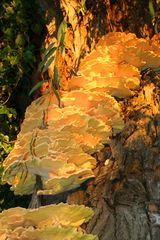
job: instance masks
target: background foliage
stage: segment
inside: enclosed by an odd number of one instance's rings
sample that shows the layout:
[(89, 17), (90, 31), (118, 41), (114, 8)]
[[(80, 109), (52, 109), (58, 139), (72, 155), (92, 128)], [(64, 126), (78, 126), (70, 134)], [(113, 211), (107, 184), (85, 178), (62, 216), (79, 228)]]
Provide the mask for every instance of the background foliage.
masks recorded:
[[(31, 88), (31, 74), (33, 71), (37, 56), (40, 43), (40, 37), (43, 34), (42, 29), (44, 21), (39, 13), (38, 5), (38, 1), (27, 0), (1, 0), (0, 11), (0, 22), (1, 28), (0, 32), (1, 38), (0, 48), (1, 46), (0, 55), (1, 60), (0, 65), (0, 178), (3, 172), (2, 163), (4, 159), (11, 150), (13, 146), (16, 135), (19, 129), (18, 127), (23, 116), (23, 112), (30, 101), (28, 94)], [(24, 203), (24, 198), (15, 197), (9, 190), (8, 185), (0, 185), (0, 210), (18, 205), (24, 206), (27, 202)]]

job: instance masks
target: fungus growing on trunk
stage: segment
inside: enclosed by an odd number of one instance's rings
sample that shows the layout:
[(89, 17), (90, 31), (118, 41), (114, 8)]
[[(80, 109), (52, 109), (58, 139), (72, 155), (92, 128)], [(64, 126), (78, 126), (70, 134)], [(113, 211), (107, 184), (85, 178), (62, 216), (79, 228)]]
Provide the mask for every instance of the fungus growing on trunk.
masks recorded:
[(149, 67), (160, 68), (160, 58), (158, 50), (158, 46), (150, 44), (145, 39), (137, 39), (134, 34), (116, 33), (109, 33), (100, 40), (96, 48), (81, 61), (79, 68), (78, 76), (72, 77), (69, 83), (69, 92), (61, 91), (61, 108), (58, 107), (54, 97), (51, 93), (44, 95), (36, 100), (27, 108), (24, 120), (14, 148), (4, 162), (4, 169), (3, 180), (11, 184), (15, 194), (31, 194), (34, 190), (37, 175), (41, 176), (42, 187), (37, 194), (55, 194), (73, 189), (80, 186), (81, 183), (94, 176), (93, 171), (96, 165), (96, 159), (91, 155), (96, 152), (101, 150), (105, 144), (109, 144), (111, 137), (121, 132), (124, 126), (124, 122), (120, 104), (120, 99), (131, 97), (139, 87), (140, 81), (140, 71)]
[(37, 209), (26, 209), (18, 207), (3, 211), (0, 215), (0, 239), (10, 239), (27, 240), (52, 239), (54, 238), (56, 240), (65, 239), (93, 240), (97, 240), (96, 236), (84, 233), (84, 229), (83, 232), (80, 227), (83, 223), (88, 222), (93, 215), (93, 211), (89, 208), (82, 205), (69, 205), (61, 203), (62, 204), (54, 205), (44, 206)]
[(81, 61), (77, 75), (70, 80), (69, 85), (69, 90), (83, 89), (90, 90), (88, 91), (104, 92), (116, 97), (125, 98), (133, 95), (135, 90), (139, 87), (140, 79), (140, 71), (147, 68), (151, 68), (155, 69), (160, 67), (160, 56), (159, 49), (158, 45), (153, 44), (145, 39), (138, 39), (134, 34), (116, 33), (109, 33), (105, 36), (103, 36), (97, 45), (95, 50), (94, 50), (89, 54)]
[[(80, 186), (81, 183), (94, 176), (92, 170), (96, 165), (96, 159), (89, 155), (103, 148), (103, 143), (107, 143), (112, 132), (111, 129), (111, 124), (107, 125), (102, 120), (88, 114), (81, 110), (81, 108), (73, 104), (73, 107), (68, 106), (61, 108), (49, 101), (51, 95), (46, 95), (33, 102), (28, 108), (26, 112), (26, 117), (22, 125), (21, 131), (17, 137), (17, 140), (13, 151), (9, 154), (4, 163), (5, 171), (3, 178), (3, 180), (11, 184), (15, 194), (31, 194), (34, 190), (36, 180), (35, 176), (38, 175), (41, 177), (43, 189), (39, 193), (47, 192), (55, 194), (75, 188)], [(35, 109), (35, 105), (40, 108), (36, 113)], [(38, 117), (38, 121), (36, 122), (37, 117)]]

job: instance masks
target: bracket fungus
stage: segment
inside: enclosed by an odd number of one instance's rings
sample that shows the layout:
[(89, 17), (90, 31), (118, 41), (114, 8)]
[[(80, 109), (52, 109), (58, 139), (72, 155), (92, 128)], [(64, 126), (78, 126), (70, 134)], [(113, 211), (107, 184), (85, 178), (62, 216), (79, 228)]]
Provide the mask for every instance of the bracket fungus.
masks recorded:
[(92, 91), (98, 91), (105, 92), (111, 95), (116, 97), (123, 98), (131, 96), (134, 92), (139, 86), (141, 76), (140, 71), (146, 68), (160, 68), (160, 56), (159, 47), (148, 41), (144, 39), (139, 39), (133, 34), (120, 33), (114, 32), (116, 33), (109, 33), (101, 38), (95, 49), (83, 59), (79, 66), (79, 70), (76, 76), (71, 79), (69, 83), (69, 89), (72, 90), (80, 89), (84, 89)]
[[(96, 165), (96, 160), (90, 154), (103, 148), (103, 143), (107, 142), (111, 132), (111, 127), (107, 125), (101, 120), (84, 112), (77, 105), (60, 108), (52, 102), (49, 103), (50, 95), (46, 95), (33, 102), (28, 108), (26, 112), (25, 119), (22, 125), (21, 130), (17, 137), (17, 141), (13, 150), (6, 159), (4, 163), (5, 170), (3, 180), (11, 184), (15, 194), (29, 194), (33, 192), (36, 181), (35, 175), (41, 176), (43, 188), (38, 194), (43, 194), (47, 192), (56, 194), (65, 191), (78, 187), (84, 181), (94, 176), (92, 170)], [(35, 106), (38, 102), (40, 106), (37, 112), (35, 110)], [(36, 120), (38, 116), (38, 122)]]
[(76, 188), (83, 182), (90, 178), (94, 177), (93, 170), (96, 165), (96, 159), (91, 154), (101, 150), (105, 144), (109, 144), (111, 136), (121, 132), (124, 126), (123, 116), (118, 99), (131, 97), (139, 87), (141, 74), (140, 71), (149, 67), (156, 68), (160, 68), (160, 55), (157, 46), (144, 39), (138, 39), (134, 34), (116, 33), (109, 33), (100, 40), (95, 49), (82, 60), (80, 64), (77, 76), (73, 76), (68, 84), (68, 91), (61, 91), (61, 108), (59, 108), (55, 99), (51, 93), (42, 96), (36, 100), (27, 108), (24, 121), (22, 124), (20, 133), (18, 134), (16, 143), (13, 149), (4, 162), (4, 169), (3, 180), (11, 184), (15, 194), (29, 194), (33, 192), (36, 181), (36, 175), (40, 175), (42, 182), (42, 189), (39, 190), (38, 194), (55, 194)]
[(46, 239), (48, 240), (53, 239), (58, 240), (65, 239), (70, 240), (74, 239), (85, 240), (97, 240), (96, 236), (84, 233), (84, 229), (83, 232), (80, 227), (83, 223), (88, 222), (93, 215), (93, 211), (89, 208), (82, 205), (71, 205), (60, 203), (62, 204), (55, 205), (53, 204), (48, 206), (44, 206), (37, 209), (25, 209), (19, 207), (3, 211), (0, 215), (0, 239), (21, 240), (42, 240)]

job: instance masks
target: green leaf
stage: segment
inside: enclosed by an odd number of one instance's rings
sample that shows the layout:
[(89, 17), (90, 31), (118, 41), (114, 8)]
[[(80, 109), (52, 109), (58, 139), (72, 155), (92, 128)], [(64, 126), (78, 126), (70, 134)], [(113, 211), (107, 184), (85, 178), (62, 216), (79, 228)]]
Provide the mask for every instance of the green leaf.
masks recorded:
[(65, 33), (63, 32), (61, 36), (60, 43), (59, 41), (59, 46), (62, 46), (64, 42), (65, 37)]
[(60, 48), (61, 49), (61, 53), (63, 60), (65, 56), (65, 48), (63, 44)]
[(67, 22), (64, 20), (63, 20), (60, 25), (58, 31), (57, 35), (57, 39), (59, 44), (59, 46), (63, 44), (65, 35), (67, 28)]
[(149, 11), (152, 18), (154, 18), (155, 14), (155, 13), (152, 0), (149, 0)]
[(54, 88), (57, 90), (59, 86), (59, 81), (58, 70), (56, 66), (54, 66), (54, 71), (53, 84)]
[(3, 148), (4, 152), (4, 153), (8, 154), (12, 149), (12, 145), (14, 145), (9, 142), (9, 136), (7, 135), (2, 134), (4, 133), (0, 133), (0, 149), (2, 150)]
[(80, 8), (78, 12), (78, 15), (81, 11), (82, 15), (85, 15), (86, 7), (85, 2), (86, 4), (86, 0), (81, 0), (80, 3)]
[(10, 113), (12, 114), (15, 119), (17, 117), (17, 113), (15, 109), (13, 108), (9, 108)]
[(39, 72), (45, 65), (50, 56), (57, 50), (57, 47), (54, 47), (51, 49), (50, 50), (47, 54), (48, 55), (45, 55), (43, 59), (40, 63), (38, 69)]
[(45, 55), (47, 55), (50, 50), (51, 50), (55, 43), (51, 43), (48, 47), (43, 53)]
[(15, 40), (15, 44), (18, 46), (24, 46), (25, 44), (25, 40), (24, 36), (20, 33), (19, 33), (16, 38)]
[(45, 65), (42, 71), (42, 73), (46, 72), (48, 68), (54, 60), (55, 56), (52, 56), (52, 58), (51, 56)]
[(31, 61), (33, 57), (33, 54), (29, 49), (25, 51), (24, 54), (24, 59), (26, 62), (30, 62)]
[(57, 49), (57, 47), (53, 47), (46, 55), (46, 56), (43, 58), (47, 60)]
[(10, 58), (10, 62), (11, 66), (18, 65), (19, 61), (19, 60), (18, 56), (11, 56)]
[(9, 7), (5, 7), (7, 8), (5, 9), (7, 13), (12, 14), (14, 13), (14, 9), (10, 6), (7, 6)]
[(33, 87), (29, 93), (29, 96), (35, 91), (45, 82), (47, 82), (43, 80), (41, 81), (40, 81)]
[(8, 108), (4, 105), (5, 106), (1, 105), (0, 106), (0, 115), (4, 115), (4, 114), (8, 116), (8, 118), (10, 118), (12, 117), (16, 118), (17, 114), (15, 109), (11, 108)]
[(13, 36), (14, 36), (13, 29), (12, 28), (8, 28), (4, 30), (5, 37), (10, 40), (12, 40)]
[(44, 67), (45, 62), (42, 60), (39, 64), (38, 68), (37, 73)]
[(1, 106), (0, 109), (0, 114), (8, 114), (8, 111), (6, 107), (5, 106)]
[(84, 9), (85, 7), (86, 0), (81, 0), (81, 5)]
[(57, 98), (58, 102), (59, 109), (61, 106), (61, 101), (60, 96), (57, 90), (53, 87), (53, 91)]

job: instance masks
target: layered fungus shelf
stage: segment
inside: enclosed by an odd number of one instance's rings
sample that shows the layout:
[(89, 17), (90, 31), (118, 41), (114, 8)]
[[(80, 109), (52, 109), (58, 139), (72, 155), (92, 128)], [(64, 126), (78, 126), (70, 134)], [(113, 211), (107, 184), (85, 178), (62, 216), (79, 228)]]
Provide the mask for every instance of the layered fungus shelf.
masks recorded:
[[(151, 67), (154, 70), (160, 69), (160, 48), (156, 44), (144, 39), (138, 39), (134, 34), (116, 33), (110, 33), (101, 39), (94, 50), (81, 61), (77, 75), (72, 77), (68, 83), (68, 91), (60, 91), (61, 99), (61, 107), (59, 107), (52, 92), (43, 95), (34, 101), (26, 110), (24, 121), (21, 126), (21, 130), (17, 137), (15, 145), (13, 149), (4, 162), (4, 168), (3, 181), (9, 183), (14, 193), (20, 195), (33, 193), (35, 189), (37, 176), (41, 177), (42, 188), (37, 191), (38, 195), (57, 194), (79, 187), (86, 180), (94, 177), (94, 170), (97, 163), (94, 157), (94, 153), (101, 151), (105, 144), (110, 144), (111, 139), (121, 132), (125, 126), (125, 122), (121, 106), (121, 102), (133, 96), (140, 87), (141, 71)], [(89, 220), (92, 215), (92, 211), (82, 206), (72, 206), (61, 204), (42, 207), (36, 210), (28, 210), (20, 208), (11, 209), (3, 212), (0, 216), (0, 236), (11, 239), (28, 239), (50, 239), (64, 239), (64, 235), (68, 239), (84, 239), (88, 240), (97, 239), (95, 236), (87, 235), (83, 232), (76, 229), (84, 222)], [(80, 211), (81, 215), (77, 215)]]

